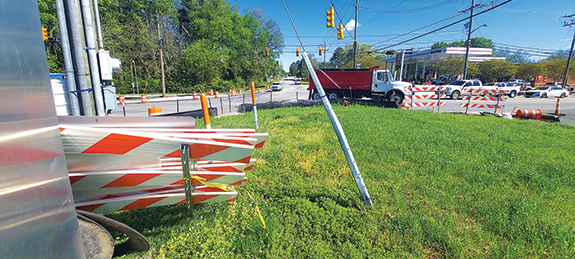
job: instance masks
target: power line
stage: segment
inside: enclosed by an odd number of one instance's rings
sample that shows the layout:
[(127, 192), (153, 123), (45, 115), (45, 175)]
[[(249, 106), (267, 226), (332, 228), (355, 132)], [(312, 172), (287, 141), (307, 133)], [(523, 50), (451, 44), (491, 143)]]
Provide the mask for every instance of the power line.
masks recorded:
[[(422, 37), (436, 32), (452, 26), (461, 22), (469, 19), (469, 17), (467, 17), (447, 25), (431, 31), (423, 34), (404, 41), (384, 47), (375, 50), (373, 51), (378, 51), (389, 48), (397, 46)], [(514, 0), (508, 0), (500, 4), (493, 6), (488, 9), (475, 14), (474, 13), (472, 17), (474, 17), (482, 14), (495, 9), (512, 1)]]
[(370, 12), (375, 12), (385, 14), (402, 14), (418, 12), (430, 10), (445, 6), (453, 3), (458, 1), (460, 0), (447, 0), (442, 2), (422, 7), (409, 9), (399, 10), (394, 11), (390, 9), (391, 10), (382, 10), (365, 7), (360, 7), (360, 9)]

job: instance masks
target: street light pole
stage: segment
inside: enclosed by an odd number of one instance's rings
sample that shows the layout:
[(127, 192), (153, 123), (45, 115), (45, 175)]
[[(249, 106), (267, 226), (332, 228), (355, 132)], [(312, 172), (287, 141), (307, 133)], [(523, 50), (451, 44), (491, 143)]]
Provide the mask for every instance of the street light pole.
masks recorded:
[(137, 70), (135, 65), (135, 61), (133, 60), (130, 61), (132, 62), (134, 69), (134, 73), (136, 84), (137, 95), (138, 94), (140, 94), (138, 85)]
[(355, 16), (354, 35), (354, 41), (353, 45), (354, 49), (353, 56), (353, 69), (356, 69), (356, 61), (357, 43), (357, 27), (358, 21), (357, 23), (358, 15), (358, 0), (356, 0), (355, 9)]

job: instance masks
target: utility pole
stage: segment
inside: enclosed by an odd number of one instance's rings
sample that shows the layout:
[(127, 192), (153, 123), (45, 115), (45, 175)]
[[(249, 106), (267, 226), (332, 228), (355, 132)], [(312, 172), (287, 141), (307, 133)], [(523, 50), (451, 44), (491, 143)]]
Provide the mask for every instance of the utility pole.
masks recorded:
[(353, 68), (356, 69), (356, 61), (357, 43), (357, 29), (358, 21), (357, 23), (358, 15), (358, 0), (356, 0), (355, 7), (355, 16), (354, 35), (354, 41), (353, 45), (354, 49), (353, 56)]
[[(563, 81), (563, 87), (566, 87), (567, 83), (568, 75), (570, 64), (570, 60), (572, 56), (575, 42), (575, 33), (574, 33), (568, 57), (565, 71)], [(564, 21), (564, 23), (563, 27), (570, 27), (574, 25), (575, 25), (575, 14), (571, 14), (573, 15), (568, 15), (561, 17), (564, 18), (571, 19), (568, 21)]]
[(472, 0), (469, 19), (468, 33), (466, 43), (466, 51), (464, 65), (463, 75), (463, 79), (465, 80), (467, 75), (467, 69), (469, 57), (470, 40), (472, 27), (472, 22), (473, 12), (475, 4), (475, 0)]
[(323, 62), (323, 67), (325, 70), (326, 63), (327, 47), (326, 42), (324, 42), (323, 51), (324, 51), (323, 56), (324, 61)]
[(159, 50), (160, 55), (161, 71), (161, 81), (162, 93), (162, 97), (166, 97), (165, 81), (164, 68), (163, 55), (162, 46), (163, 44), (161, 39), (160, 30), (160, 26), (158, 22), (157, 26), (158, 30), (158, 34), (159, 44), (160, 45)]

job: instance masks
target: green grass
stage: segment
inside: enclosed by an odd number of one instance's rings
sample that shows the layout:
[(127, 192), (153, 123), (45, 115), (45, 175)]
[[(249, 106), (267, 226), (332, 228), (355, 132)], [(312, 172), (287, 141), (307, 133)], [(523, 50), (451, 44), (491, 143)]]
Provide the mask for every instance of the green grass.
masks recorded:
[[(259, 111), (260, 132), (269, 132), (271, 136), (263, 148), (253, 154), (257, 161), (253, 171), (248, 172), (248, 180), (241, 189), (236, 203), (195, 205), (193, 213), (184, 206), (174, 206), (116, 213), (108, 215), (128, 224), (146, 235), (152, 243), (151, 257), (179, 258), (200, 257), (231, 258), (368, 258), (557, 258), (572, 257), (575, 253), (575, 147), (573, 143), (575, 128), (563, 125), (532, 121), (507, 120), (496, 118), (353, 106), (334, 106), (375, 206), (372, 210), (364, 206), (335, 134), (323, 107), (275, 109)], [(212, 119), (212, 126), (219, 128), (253, 128), (253, 114), (249, 114)], [(255, 206), (248, 193), (256, 200), (268, 229), (262, 227)], [(141, 253), (126, 256), (130, 258), (149, 255)]]

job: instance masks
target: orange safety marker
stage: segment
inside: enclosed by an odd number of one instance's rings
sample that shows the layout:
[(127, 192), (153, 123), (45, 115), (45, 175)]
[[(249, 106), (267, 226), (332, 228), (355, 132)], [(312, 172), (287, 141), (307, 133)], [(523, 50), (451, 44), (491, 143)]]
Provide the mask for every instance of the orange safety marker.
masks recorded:
[(197, 92), (194, 91), (193, 94), (193, 98), (194, 100), (198, 100), (198, 97)]
[(119, 104), (124, 105), (125, 103), (125, 99), (124, 95), (119, 95)]
[(158, 115), (162, 113), (162, 109), (159, 107), (157, 107), (153, 106), (152, 108), (148, 108), (148, 116)]
[(214, 93), (213, 89), (210, 89), (208, 95), (213, 96), (214, 94)]
[(253, 112), (254, 114), (255, 128), (258, 129), (258, 125), (257, 110), (256, 102), (255, 87), (253, 80), (250, 85), (251, 92), (252, 96)]
[(538, 120), (540, 119), (542, 115), (542, 111), (538, 109), (534, 110), (528, 110), (520, 109), (516, 111), (516, 116), (520, 118), (526, 118), (531, 119)]
[(141, 103), (147, 103), (147, 99), (146, 94), (141, 94)]
[(207, 102), (205, 94), (202, 93), (200, 96), (201, 100), (201, 105), (203, 110), (204, 120), (205, 125), (206, 129), (211, 129), (211, 124), (210, 120), (209, 111), (207, 106)]
[(219, 92), (217, 91), (215, 91), (215, 98), (219, 98)]
[(560, 97), (557, 97), (556, 108), (554, 114), (555, 115), (560, 115)]

